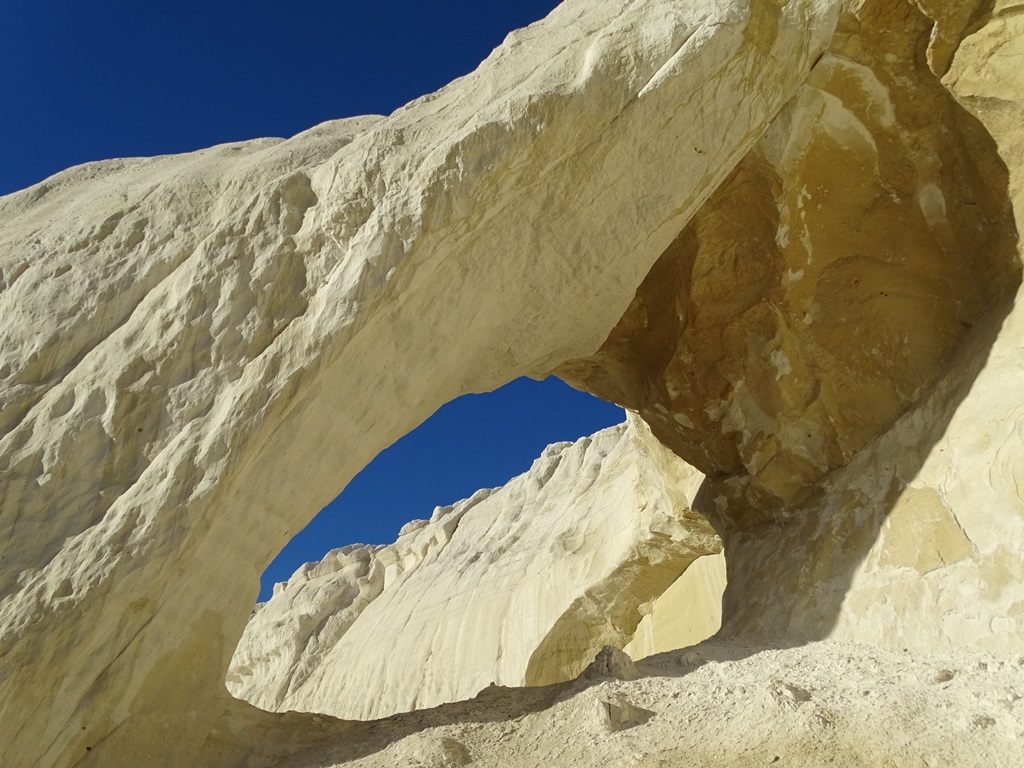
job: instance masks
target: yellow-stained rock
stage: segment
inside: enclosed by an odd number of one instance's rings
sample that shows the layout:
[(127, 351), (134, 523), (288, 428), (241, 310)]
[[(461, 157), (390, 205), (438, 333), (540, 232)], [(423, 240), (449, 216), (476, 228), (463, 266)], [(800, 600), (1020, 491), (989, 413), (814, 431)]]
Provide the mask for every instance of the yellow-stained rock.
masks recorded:
[(659, 437), (684, 458), (717, 479), (732, 478), (721, 490), (732, 502), (726, 518), (746, 524), (802, 500), (827, 472), (843, 465), (916, 402), (945, 371), (952, 354), (985, 312), (1019, 283), (1016, 234), (998, 149), (984, 130), (916, 55), (931, 31), (930, 21), (908, 4), (869, 1), (842, 17), (834, 40), (793, 102), (660, 259), (598, 355), (563, 366), (562, 373), (578, 385), (641, 412)]
[(645, 615), (638, 626), (634, 637), (624, 649), (633, 659), (639, 659), (658, 653), (694, 645), (715, 635), (720, 630), (722, 615), (722, 595), (726, 586), (726, 562), (724, 553), (699, 558), (693, 562), (679, 578), (652, 603), (644, 606)]

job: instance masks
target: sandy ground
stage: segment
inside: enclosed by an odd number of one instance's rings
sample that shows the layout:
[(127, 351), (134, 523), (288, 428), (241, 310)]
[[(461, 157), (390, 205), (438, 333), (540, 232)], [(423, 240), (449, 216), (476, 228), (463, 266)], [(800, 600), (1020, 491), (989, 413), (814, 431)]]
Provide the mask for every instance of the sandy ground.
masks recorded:
[(1024, 768), (1024, 658), (1002, 658), (982, 653), (923, 654), (827, 641), (791, 649), (755, 649), (711, 640), (690, 649), (661, 654), (637, 663), (633, 680), (599, 676), (541, 689), (489, 688), (472, 700), (360, 724), (356, 743), (291, 762), (291, 766), (347, 766), (365, 768), (450, 768), (456, 766), (600, 766), (653, 768), (723, 766), (843, 766)]

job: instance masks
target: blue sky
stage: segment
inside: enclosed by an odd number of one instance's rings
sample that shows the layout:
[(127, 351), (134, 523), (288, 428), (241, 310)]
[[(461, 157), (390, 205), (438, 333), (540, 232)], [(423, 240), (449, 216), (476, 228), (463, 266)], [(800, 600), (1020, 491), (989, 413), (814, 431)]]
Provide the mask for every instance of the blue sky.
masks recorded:
[(289, 136), (325, 120), (360, 114), (383, 114), (470, 71), (512, 30), (546, 16), (557, 0), (419, 0), (319, 0), (152, 0), (0, 0), (0, 195), (19, 189), (69, 166), (94, 159), (188, 151), (213, 144), (264, 136)]
[[(21, 189), (74, 164), (105, 158), (185, 152), (218, 143), (268, 136), (289, 136), (325, 120), (361, 114), (383, 114), (470, 71), (511, 31), (545, 16), (557, 0), (472, 0), (292, 2), (253, 0), (181, 0), (150, 3), (122, 0), (3, 0), (0, 9), (0, 195)], [(429, 516), (434, 506), (451, 503), (482, 487), (498, 486), (526, 469), (547, 443), (577, 438), (623, 420), (622, 410), (575, 391), (556, 380), (537, 382), (519, 380), (492, 394), (464, 397), (440, 409), (430, 420), (379, 456), (339, 497), (290, 543), (263, 577), (261, 600), (302, 563), (350, 542), (389, 543), (406, 521)]]

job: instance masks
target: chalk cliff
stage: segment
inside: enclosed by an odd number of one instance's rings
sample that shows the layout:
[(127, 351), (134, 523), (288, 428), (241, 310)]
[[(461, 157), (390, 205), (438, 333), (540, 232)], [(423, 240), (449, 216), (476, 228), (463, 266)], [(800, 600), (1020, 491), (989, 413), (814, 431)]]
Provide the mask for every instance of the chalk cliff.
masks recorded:
[[(251, 619), (228, 672), (228, 689), (263, 709), (323, 712), (341, 717), (368, 719), (470, 698), (488, 686), (544, 685), (575, 678), (605, 645), (622, 646), (631, 640), (643, 616), (637, 607), (656, 601), (697, 558), (720, 552), (720, 541), (706, 520), (692, 512), (691, 503), (704, 477), (658, 443), (640, 420), (635, 418), (572, 444), (551, 445), (529, 471), (500, 489), (484, 490), (452, 506), (436, 509), (430, 520), (410, 522), (394, 544), (384, 547), (349, 546), (299, 570)], [(693, 621), (705, 627), (708, 620), (694, 611)], [(687, 622), (686, 604), (680, 604), (682, 624)]]
[[(941, 719), (948, 703), (932, 688), (909, 710), (895, 703), (883, 711), (946, 725), (907, 736), (922, 764), (995, 764), (986, 744), (1014, 744), (1018, 682), (1003, 661), (970, 657), (967, 646), (1008, 657), (1024, 650), (1024, 317), (1018, 230), (1024, 213), (1024, 9), (1019, 0), (568, 0), (546, 19), (509, 37), (474, 73), (389, 115), (330, 122), (287, 140), (248, 141), (176, 157), (129, 159), (80, 166), (0, 201), (0, 764), (18, 766), (333, 764), (381, 750), (443, 718), (471, 721), (473, 705), (451, 705), (428, 721), (397, 718), (378, 729), (314, 715), (268, 713), (232, 698), (223, 686), (257, 591), (258, 574), (284, 545), (363, 465), (444, 402), (518, 377), (555, 373), (588, 390), (636, 410), (666, 448), (707, 476), (679, 506), (710, 520), (724, 542), (728, 573), (722, 632), (747, 642), (798, 644), (827, 637), (914, 648), (922, 654), (956, 646), (958, 669), (999, 670), (999, 702), (985, 700), (983, 670), (950, 683), (976, 708), (965, 726), (963, 744), (979, 745), (933, 760), (933, 741), (957, 725)], [(531, 711), (584, 707), (584, 688), (541, 688), (508, 695), (495, 691), (474, 706), (502, 723)], [(811, 744), (842, 718), (805, 706), (820, 682), (769, 684), (763, 703), (780, 702)], [(602, 721), (641, 732), (655, 705), (601, 698)], [(593, 564), (629, 562), (629, 546), (611, 537)], [(445, 742), (434, 764), (465, 764), (466, 749)], [(501, 760), (502, 733), (488, 729), (484, 765)], [(869, 756), (869, 727), (842, 744)], [(821, 650), (828, 658), (870, 659), (874, 652)], [(868, 711), (850, 696), (835, 699), (836, 712)], [(734, 688), (696, 674), (710, 697)], [(885, 669), (919, 669), (878, 650)], [(670, 691), (642, 680), (630, 691)]]

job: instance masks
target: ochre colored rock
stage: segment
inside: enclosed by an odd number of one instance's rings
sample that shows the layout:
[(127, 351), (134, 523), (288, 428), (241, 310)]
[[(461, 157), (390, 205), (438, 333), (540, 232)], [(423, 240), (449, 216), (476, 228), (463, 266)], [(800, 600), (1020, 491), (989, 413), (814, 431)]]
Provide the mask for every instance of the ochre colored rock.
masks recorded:
[(751, 641), (800, 642), (828, 637), (922, 649), (972, 646), (1013, 653), (1024, 649), (1024, 472), (1024, 438), (1020, 429), (1024, 386), (1024, 327), (1020, 312), (1021, 255), (1017, 225), (1024, 210), (1024, 84), (1020, 4), (1007, 3), (984, 9), (940, 3), (904, 4), (868, 0), (845, 9), (832, 42), (797, 96), (657, 263), (599, 353), (560, 368), (572, 382), (639, 411), (660, 440), (710, 476), (697, 504), (723, 535), (729, 569), (722, 632)]
[(871, 0), (842, 16), (834, 40), (792, 103), (660, 259), (598, 355), (564, 366), (563, 373), (578, 385), (639, 411), (662, 441), (720, 483), (725, 518), (741, 525), (786, 515), (785, 506), (803, 502), (825, 473), (843, 465), (922, 397), (947, 369), (952, 356), (987, 310), (1012, 294), (1020, 279), (1015, 230), (998, 149), (979, 124), (915, 54), (930, 34), (931, 22), (909, 5)]
[[(976, 230), (996, 237), (970, 251), (981, 276), (984, 264), (1010, 264), (1000, 279), (1002, 288), (944, 366), (940, 380), (890, 428), (877, 436), (847, 465), (829, 474), (811, 499), (788, 510), (787, 525), (735, 530), (721, 525), (730, 564), (724, 611), (725, 632), (747, 638), (776, 637), (794, 643), (827, 636), (897, 647), (923, 649), (970, 647), (1013, 653), (1024, 651), (1024, 316), (1019, 281), (1021, 254), (1016, 228), (1024, 214), (1024, 71), (1019, 65), (1024, 48), (1024, 19), (1019, 5), (999, 4), (973, 23), (941, 81), (969, 114), (978, 187), (991, 201), (1005, 201), (983, 218)], [(972, 199), (981, 206), (982, 198), (961, 198), (960, 210), (970, 210)], [(908, 347), (929, 331), (925, 328), (910, 337)]]

